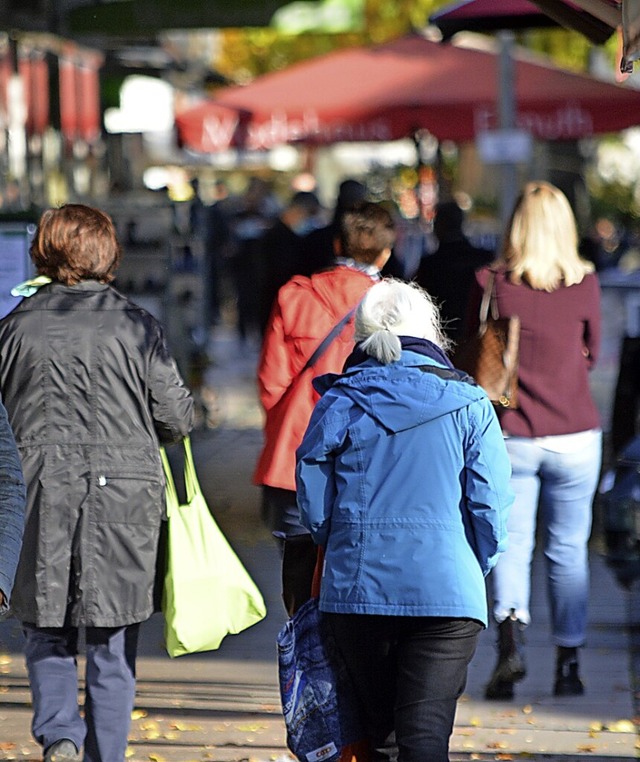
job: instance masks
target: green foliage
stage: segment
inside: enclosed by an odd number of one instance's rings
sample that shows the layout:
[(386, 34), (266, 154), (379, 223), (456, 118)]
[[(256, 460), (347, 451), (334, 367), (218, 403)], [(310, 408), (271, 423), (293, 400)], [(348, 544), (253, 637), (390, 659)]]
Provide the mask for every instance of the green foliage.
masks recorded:
[(628, 185), (616, 180), (606, 181), (594, 174), (588, 180), (588, 187), (590, 194), (592, 215), (594, 219), (603, 217), (624, 226), (628, 226), (640, 217), (640, 210), (634, 186)]

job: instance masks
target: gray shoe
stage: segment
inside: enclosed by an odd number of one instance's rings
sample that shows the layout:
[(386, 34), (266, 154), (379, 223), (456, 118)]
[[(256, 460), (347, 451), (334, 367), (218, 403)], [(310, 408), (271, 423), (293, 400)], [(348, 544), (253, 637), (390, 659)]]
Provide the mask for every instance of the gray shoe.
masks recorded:
[(82, 757), (74, 743), (68, 739), (61, 739), (50, 746), (45, 752), (43, 762), (81, 762)]

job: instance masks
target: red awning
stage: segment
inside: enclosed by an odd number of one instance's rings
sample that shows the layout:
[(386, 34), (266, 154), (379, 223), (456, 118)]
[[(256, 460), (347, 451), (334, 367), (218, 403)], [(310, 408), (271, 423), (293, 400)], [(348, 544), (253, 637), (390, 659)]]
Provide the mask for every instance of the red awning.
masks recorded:
[[(382, 141), (412, 136), (418, 129), (426, 129), (439, 139), (472, 140), (479, 131), (498, 128), (497, 103), (498, 58), (495, 53), (431, 42), (415, 34), (378, 47), (342, 50), (260, 78), (245, 87), (239, 86), (220, 91), (218, 96), (175, 115), (181, 144), (197, 152), (214, 152), (233, 147), (263, 149), (284, 143), (326, 144), (343, 141)], [(551, 140), (575, 139), (619, 130), (640, 124), (640, 91), (559, 69), (529, 56), (526, 60), (518, 56), (514, 62), (517, 104), (517, 126), (527, 129), (537, 138)]]
[(446, 40), (461, 30), (486, 32), (509, 29), (541, 28), (551, 26), (561, 26), (578, 31), (595, 44), (601, 44), (609, 38), (621, 22), (620, 4), (619, 0), (590, 0), (586, 5), (600, 14), (590, 13), (581, 6), (580, 0), (573, 2), (569, 0), (463, 0), (440, 9), (430, 17), (430, 21), (439, 28)]

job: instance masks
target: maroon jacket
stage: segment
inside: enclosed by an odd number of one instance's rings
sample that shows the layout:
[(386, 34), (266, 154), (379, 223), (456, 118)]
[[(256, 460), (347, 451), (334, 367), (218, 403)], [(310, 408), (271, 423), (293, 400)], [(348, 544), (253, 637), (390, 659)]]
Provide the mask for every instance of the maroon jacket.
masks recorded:
[[(518, 382), (519, 408), (498, 410), (500, 421), (504, 433), (515, 436), (533, 437), (573, 433), (600, 427), (599, 415), (590, 391), (588, 372), (598, 360), (601, 330), (599, 282), (595, 274), (587, 274), (580, 284), (559, 288), (551, 293), (533, 289), (525, 283), (515, 284), (510, 282), (503, 268), (495, 270), (495, 285), (499, 315), (504, 317), (519, 316), (521, 323)], [(485, 268), (478, 272), (470, 296), (468, 329), (477, 329), (480, 302), (489, 271)]]

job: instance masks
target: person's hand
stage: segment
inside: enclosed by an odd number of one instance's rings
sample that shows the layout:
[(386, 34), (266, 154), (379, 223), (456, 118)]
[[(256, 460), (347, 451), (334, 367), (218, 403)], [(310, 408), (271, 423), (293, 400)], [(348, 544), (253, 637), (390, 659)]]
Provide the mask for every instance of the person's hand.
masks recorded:
[(0, 607), (4, 606), (5, 602), (5, 596), (3, 591), (1, 589), (0, 592)]

